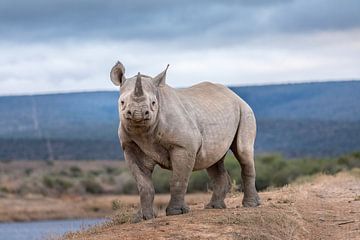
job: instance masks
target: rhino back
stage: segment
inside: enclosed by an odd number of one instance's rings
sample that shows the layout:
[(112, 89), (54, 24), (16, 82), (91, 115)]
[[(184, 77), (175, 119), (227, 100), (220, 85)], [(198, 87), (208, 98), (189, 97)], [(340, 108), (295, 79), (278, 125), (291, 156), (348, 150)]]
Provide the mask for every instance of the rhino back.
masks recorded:
[(194, 121), (201, 133), (202, 139), (202, 145), (198, 152), (197, 159), (194, 169), (201, 169), (206, 168), (218, 161), (226, 154), (235, 136), (240, 120), (240, 109), (242, 101), (237, 95), (223, 85), (215, 84), (205, 82), (193, 86), (189, 88), (175, 90), (187, 112)]

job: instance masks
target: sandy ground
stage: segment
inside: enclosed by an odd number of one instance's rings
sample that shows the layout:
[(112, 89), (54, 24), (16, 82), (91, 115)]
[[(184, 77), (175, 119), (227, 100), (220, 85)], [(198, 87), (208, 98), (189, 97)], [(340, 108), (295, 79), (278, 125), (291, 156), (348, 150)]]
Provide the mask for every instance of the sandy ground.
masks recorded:
[[(16, 222), (23, 221), (46, 220), (63, 219), (96, 218), (102, 218), (115, 213), (114, 208), (116, 209), (119, 204), (131, 207), (137, 207), (140, 198), (136, 195), (119, 195), (93, 196), (89, 195), (85, 196), (65, 196), (57, 198), (45, 197), (37, 195), (28, 195), (24, 197), (20, 197), (15, 195), (7, 195), (7, 196), (0, 198), (0, 222)], [(198, 193), (200, 194), (190, 194), (186, 196), (186, 199), (189, 204), (193, 204), (197, 202), (202, 202), (209, 198), (211, 194)], [(158, 209), (164, 209), (170, 198), (170, 196), (166, 194), (156, 196), (155, 200), (155, 204)]]
[[(159, 218), (134, 224), (129, 223), (121, 224), (107, 224), (76, 233), (69, 233), (63, 238), (68, 239), (105, 240), (112, 239), (315, 239), (360, 239), (360, 178), (344, 173), (335, 176), (320, 176), (307, 183), (291, 185), (283, 188), (260, 193), (263, 203), (259, 208), (245, 208), (241, 207), (242, 194), (230, 195), (226, 200), (228, 209), (216, 210), (204, 210), (203, 208), (210, 196), (206, 195), (199, 195), (187, 200), (192, 210), (189, 214), (168, 217), (164, 216), (164, 210), (160, 207)], [(165, 201), (167, 197), (163, 197), (161, 201)]]
[(0, 199), (0, 222), (29, 221), (40, 220), (63, 219), (90, 218), (94, 218), (103, 217), (112, 213), (112, 202), (118, 199), (118, 196), (111, 196), (95, 197), (89, 196), (83, 197), (69, 196), (58, 198), (50, 198), (41, 196), (31, 195), (25, 197), (11, 196), (11, 195)]

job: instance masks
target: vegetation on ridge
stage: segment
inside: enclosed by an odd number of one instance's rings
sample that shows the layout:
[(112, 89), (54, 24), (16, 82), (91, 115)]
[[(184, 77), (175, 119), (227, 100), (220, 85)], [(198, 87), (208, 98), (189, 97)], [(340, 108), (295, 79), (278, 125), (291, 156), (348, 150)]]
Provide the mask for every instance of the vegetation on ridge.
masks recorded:
[[(128, 169), (123, 162), (113, 161), (50, 161), (46, 162), (42, 161), (22, 163), (18, 161), (0, 162), (0, 194), (13, 194), (17, 195), (36, 194), (47, 196), (71, 195), (122, 194), (137, 194), (136, 185)], [(290, 183), (302, 177), (307, 177), (318, 173), (333, 174), (343, 170), (349, 170), (353, 168), (360, 168), (360, 151), (337, 158), (321, 159), (303, 159), (287, 160), (280, 155), (267, 155), (257, 156), (255, 161), (257, 174), (256, 183), (258, 190), (263, 190), (269, 187), (279, 187)], [(188, 192), (203, 192), (211, 189), (211, 183), (205, 170), (193, 172), (188, 187)], [(171, 175), (170, 171), (161, 169), (157, 167), (153, 174), (153, 178), (155, 189), (157, 193), (165, 193), (169, 192), (169, 179)], [(241, 180), (240, 167), (236, 159), (229, 153), (226, 158), (225, 165), (231, 177), (235, 189), (241, 190)]]

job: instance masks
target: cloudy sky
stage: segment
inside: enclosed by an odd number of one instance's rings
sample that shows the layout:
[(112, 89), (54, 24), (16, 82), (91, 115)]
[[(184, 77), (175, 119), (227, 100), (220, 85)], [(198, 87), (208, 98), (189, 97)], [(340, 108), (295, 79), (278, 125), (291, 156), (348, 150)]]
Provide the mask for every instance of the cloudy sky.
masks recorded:
[(128, 77), (140, 71), (145, 74), (154, 75), (161, 72), (169, 62), (168, 84), (177, 87), (184, 87), (204, 80), (222, 83), (229, 85), (246, 85), (312, 81), (360, 79), (360, 0), (286, 0), (190, 1), (106, 0), (63, 0), (59, 1), (37, 0), (1, 0), (0, 5), (0, 95), (99, 90), (116, 90), (109, 80), (109, 71), (117, 60), (123, 62)]

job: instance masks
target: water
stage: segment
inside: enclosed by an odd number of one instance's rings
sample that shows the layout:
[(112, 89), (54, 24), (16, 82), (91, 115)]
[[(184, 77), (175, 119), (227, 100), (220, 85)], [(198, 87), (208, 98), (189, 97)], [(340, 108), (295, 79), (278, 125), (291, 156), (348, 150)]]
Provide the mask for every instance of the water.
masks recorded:
[(103, 219), (83, 219), (79, 220), (59, 220), (43, 221), (39, 221), (19, 223), (0, 223), (0, 240), (41, 240), (45, 239), (50, 236), (60, 236), (66, 232), (79, 230), (83, 228), (87, 228), (91, 226), (104, 221)]

